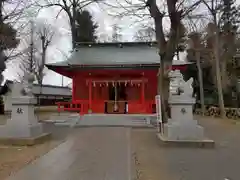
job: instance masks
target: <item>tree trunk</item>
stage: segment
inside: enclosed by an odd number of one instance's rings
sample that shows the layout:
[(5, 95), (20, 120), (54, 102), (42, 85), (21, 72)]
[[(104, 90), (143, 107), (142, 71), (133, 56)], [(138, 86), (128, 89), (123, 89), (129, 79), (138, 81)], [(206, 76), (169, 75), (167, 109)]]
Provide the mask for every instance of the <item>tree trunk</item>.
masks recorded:
[(166, 122), (168, 118), (168, 106), (169, 88), (168, 69), (172, 65), (172, 61), (176, 51), (179, 39), (179, 29), (181, 25), (180, 21), (181, 17), (181, 12), (177, 11), (175, 6), (177, 2), (178, 1), (167, 1), (169, 15), (171, 22), (170, 34), (171, 34), (170, 38), (166, 41), (165, 36), (163, 29), (163, 20), (164, 14), (160, 12), (157, 5), (156, 0), (147, 0), (146, 5), (149, 9), (150, 14), (154, 21), (156, 37), (156, 39), (158, 43), (159, 53), (161, 58), (160, 61), (160, 71), (158, 74), (158, 82), (159, 84), (158, 89), (158, 93), (159, 93), (161, 97), (162, 111), (163, 121)]
[(162, 115), (162, 119), (164, 123), (167, 122), (170, 116), (169, 106), (168, 102), (169, 94), (169, 90), (170, 82), (168, 77), (169, 67), (171, 67), (171, 63), (168, 63), (168, 61), (165, 61), (164, 56), (161, 56), (160, 63), (160, 65), (158, 77), (158, 93), (161, 97)]
[(72, 48), (73, 50), (76, 49), (76, 28), (74, 22), (71, 22), (70, 24), (71, 28), (72, 40)]
[(216, 32), (217, 31), (215, 38), (215, 44), (214, 49), (215, 57), (216, 77), (218, 93), (218, 101), (220, 110), (220, 114), (222, 118), (225, 118), (226, 116), (224, 104), (223, 94), (222, 85), (221, 74), (220, 69), (220, 65), (219, 58), (220, 60), (219, 53), (219, 31), (217, 28)]
[(77, 42), (76, 41), (77, 36), (76, 25), (76, 20), (77, 8), (77, 4), (76, 0), (73, 0), (72, 3), (72, 18), (70, 20), (71, 29), (72, 37), (72, 48), (73, 50), (76, 49)]
[(198, 68), (198, 78), (199, 84), (200, 94), (201, 110), (202, 115), (204, 116), (205, 112), (205, 107), (204, 98), (204, 94), (203, 79), (202, 70), (200, 60), (200, 53), (198, 49), (196, 52), (197, 70)]
[(167, 83), (166, 85), (164, 74), (165, 73), (164, 68), (164, 60), (162, 57), (160, 60), (160, 65), (158, 77), (158, 94), (160, 95), (161, 99), (161, 105), (162, 119), (164, 123), (167, 122), (168, 118), (168, 95), (167, 91), (169, 91), (169, 83), (166, 89), (166, 87)]
[(226, 62), (227, 58), (225, 60), (225, 57), (223, 61), (221, 61), (220, 65), (221, 79), (223, 92), (227, 92), (228, 90), (229, 85), (229, 81), (228, 76), (227, 69), (226, 65), (227, 66)]

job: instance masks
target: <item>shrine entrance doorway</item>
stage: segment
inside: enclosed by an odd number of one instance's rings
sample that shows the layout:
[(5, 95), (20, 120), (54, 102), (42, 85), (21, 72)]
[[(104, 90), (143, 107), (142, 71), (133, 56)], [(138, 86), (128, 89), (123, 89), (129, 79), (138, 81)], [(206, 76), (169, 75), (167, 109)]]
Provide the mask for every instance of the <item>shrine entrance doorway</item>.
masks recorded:
[(111, 113), (115, 114), (117, 113), (122, 114), (127, 112), (127, 99), (126, 86), (123, 82), (120, 82), (118, 83), (111, 84), (108, 86), (109, 98), (110, 99), (105, 102), (105, 113)]

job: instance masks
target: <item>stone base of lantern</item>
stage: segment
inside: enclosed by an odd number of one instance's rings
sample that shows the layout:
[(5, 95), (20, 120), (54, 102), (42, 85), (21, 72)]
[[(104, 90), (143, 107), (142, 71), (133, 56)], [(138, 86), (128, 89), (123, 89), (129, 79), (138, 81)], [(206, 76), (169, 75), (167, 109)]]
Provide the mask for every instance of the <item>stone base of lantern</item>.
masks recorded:
[(39, 123), (36, 117), (34, 112), (35, 108), (36, 100), (34, 97), (28, 96), (23, 96), (19, 97), (13, 97), (12, 100), (12, 106), (11, 119), (8, 119), (6, 125), (1, 125), (0, 128), (0, 143), (6, 144), (19, 145), (32, 145), (43, 142), (51, 137), (51, 134), (43, 132), (42, 125), (43, 124)]

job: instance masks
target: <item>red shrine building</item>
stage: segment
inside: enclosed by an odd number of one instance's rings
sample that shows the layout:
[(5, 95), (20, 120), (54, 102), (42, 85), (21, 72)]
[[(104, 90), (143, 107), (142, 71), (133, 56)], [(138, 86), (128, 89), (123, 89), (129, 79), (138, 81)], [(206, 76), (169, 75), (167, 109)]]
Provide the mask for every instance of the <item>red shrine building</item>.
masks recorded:
[[(67, 61), (66, 61), (45, 65), (50, 69), (60, 74), (68, 77), (72, 79), (72, 102), (69, 102), (69, 109), (79, 108), (81, 113), (108, 113), (149, 114), (155, 112), (155, 97), (157, 93), (157, 77), (159, 66), (159, 57), (157, 48), (155, 43), (137, 42), (125, 42), (123, 43), (82, 43), (78, 44), (78, 48), (75, 50)], [(188, 64), (186, 63), (174, 64), (171, 68), (184, 70)]]

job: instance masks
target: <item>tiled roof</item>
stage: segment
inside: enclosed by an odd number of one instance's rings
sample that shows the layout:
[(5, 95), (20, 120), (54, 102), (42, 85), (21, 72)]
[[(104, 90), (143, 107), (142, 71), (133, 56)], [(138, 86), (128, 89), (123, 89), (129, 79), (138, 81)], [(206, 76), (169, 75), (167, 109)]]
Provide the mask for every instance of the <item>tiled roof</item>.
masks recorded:
[(80, 43), (77, 48), (70, 57), (67, 61), (60, 62), (52, 64), (48, 64), (46, 65), (57, 66), (82, 65), (90, 65), (94, 66), (99, 65), (99, 66), (110, 65), (133, 65), (142, 64), (147, 65), (160, 64), (160, 58), (158, 54), (158, 48), (156, 47), (156, 43), (144, 42), (126, 42), (124, 43)]

